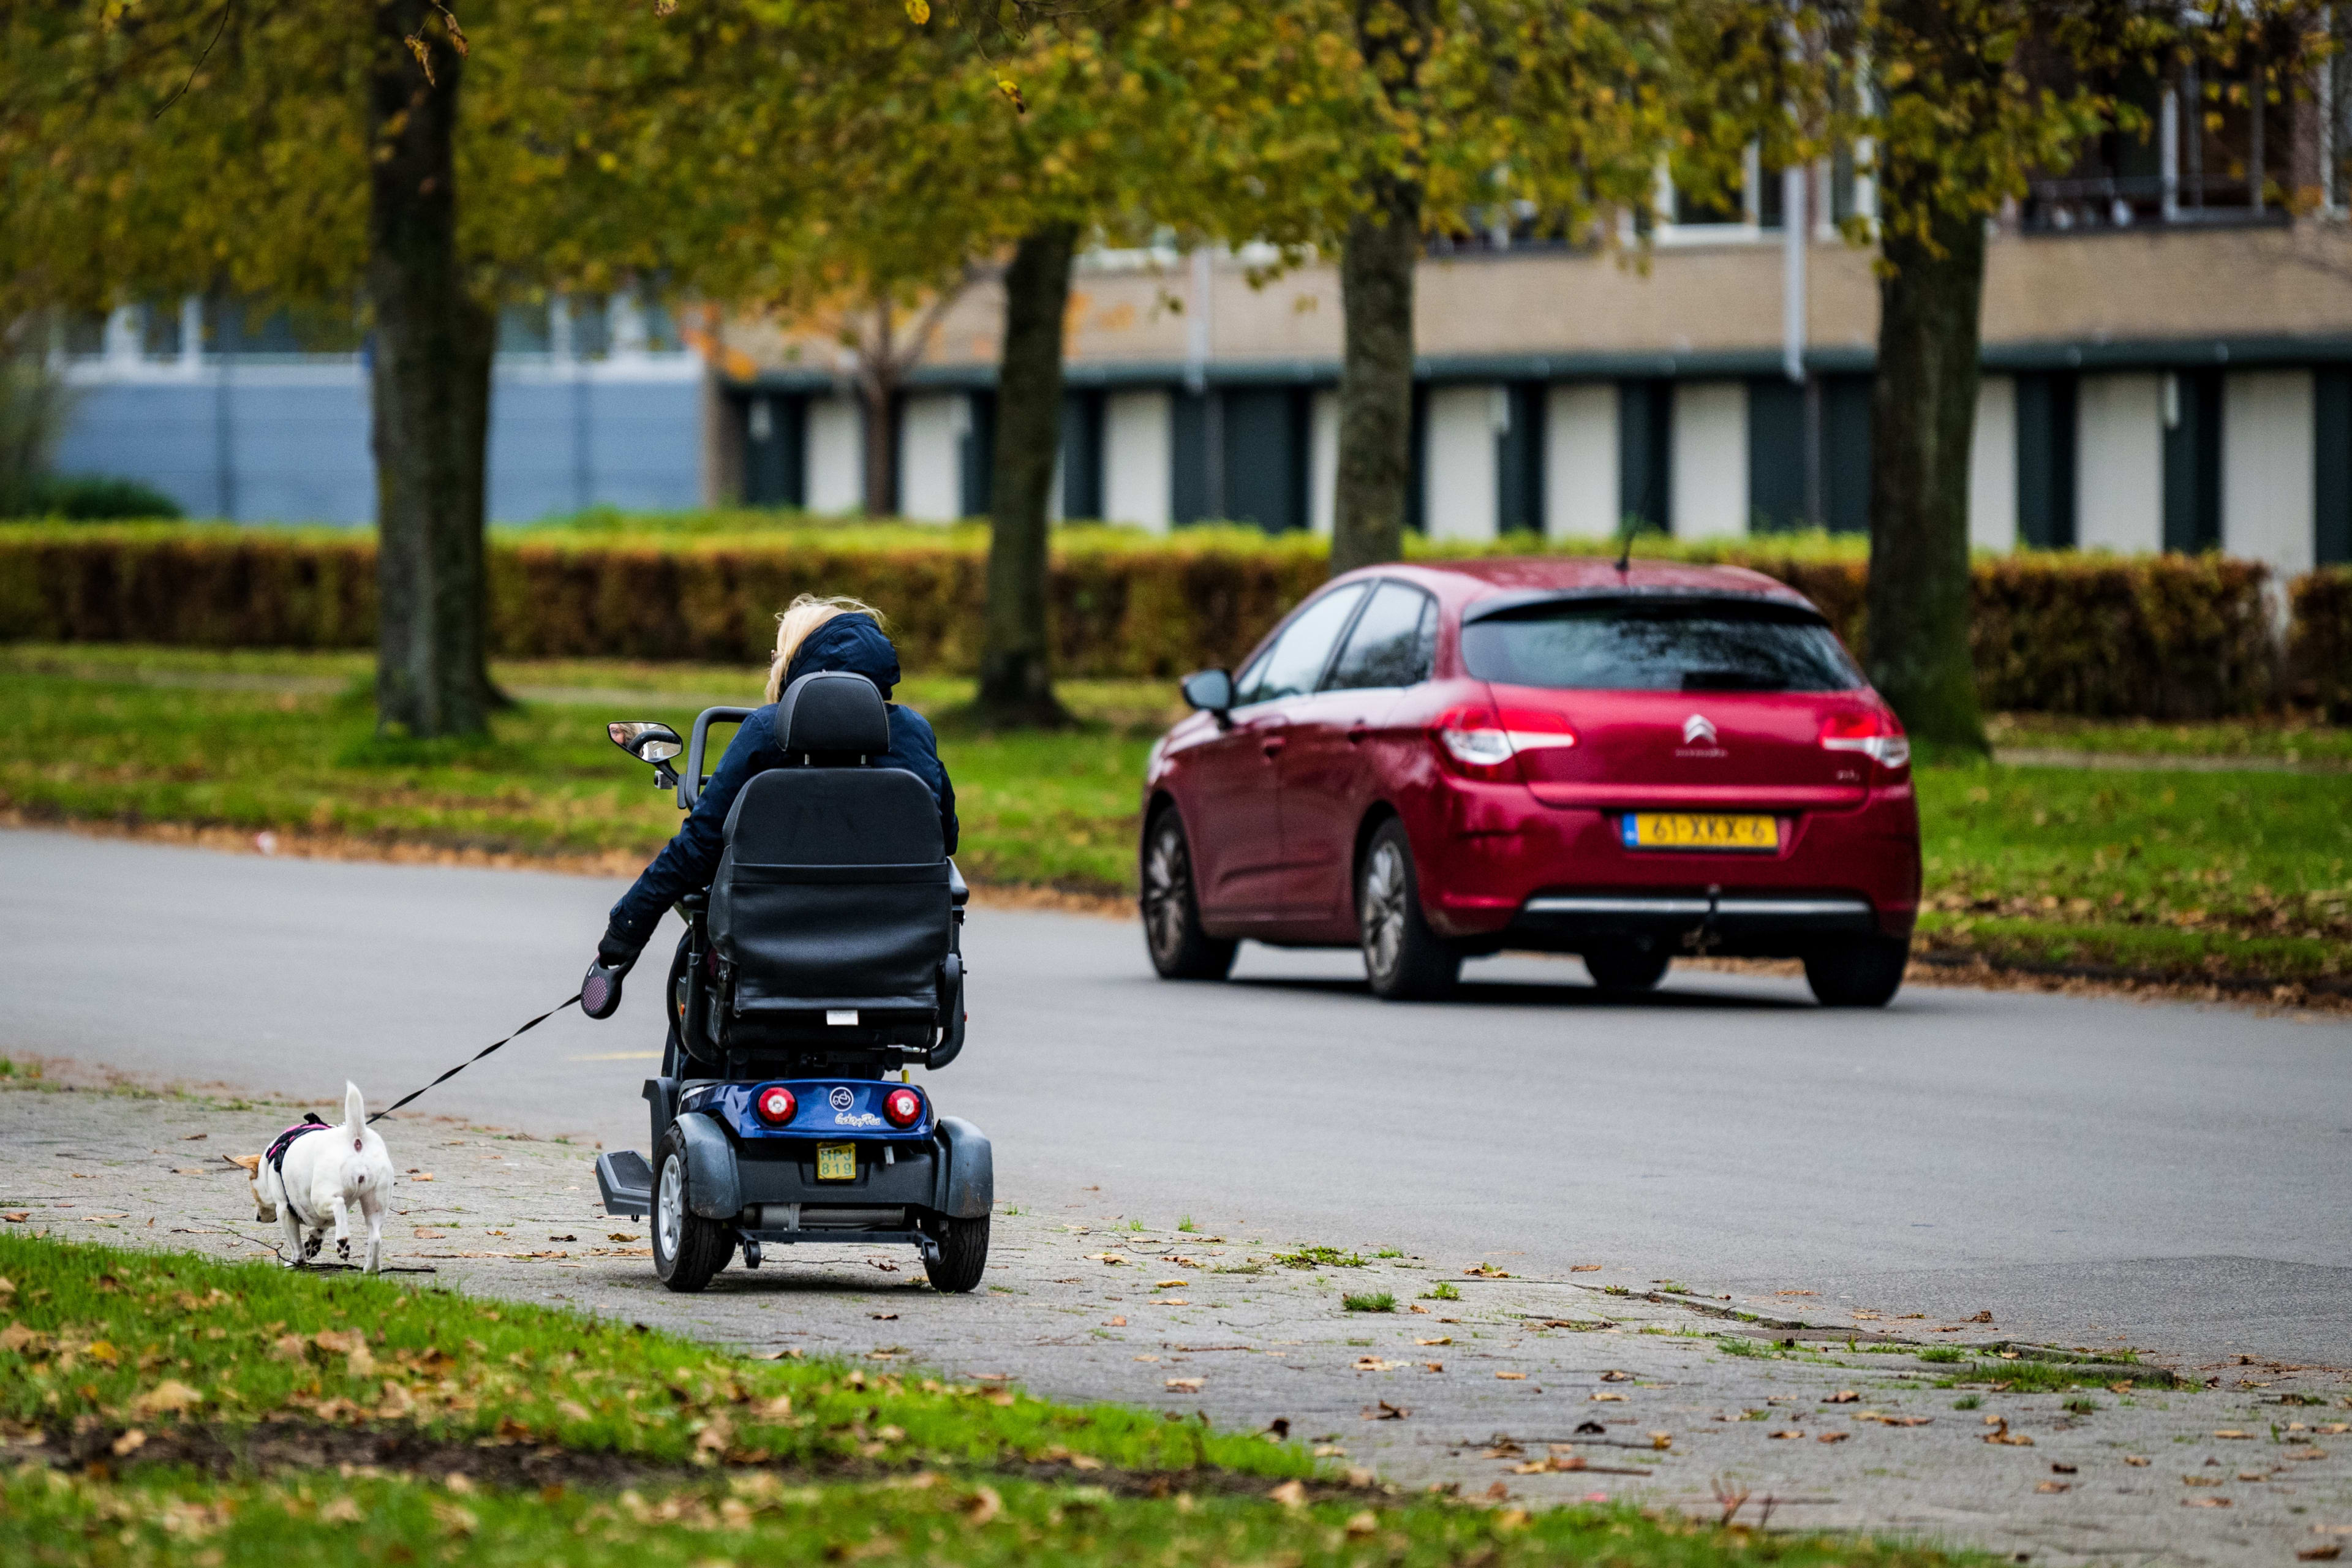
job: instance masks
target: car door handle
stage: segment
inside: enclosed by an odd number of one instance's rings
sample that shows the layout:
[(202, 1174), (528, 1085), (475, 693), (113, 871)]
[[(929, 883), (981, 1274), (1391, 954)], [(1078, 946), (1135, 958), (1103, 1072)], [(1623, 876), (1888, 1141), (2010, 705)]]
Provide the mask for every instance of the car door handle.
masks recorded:
[(1363, 721), (1360, 720), (1353, 722), (1346, 732), (1346, 740), (1351, 746), (1360, 744), (1370, 733), (1369, 725)]
[(1286, 745), (1286, 741), (1280, 737), (1270, 737), (1261, 741), (1261, 748), (1265, 756), (1270, 761), (1277, 757)]

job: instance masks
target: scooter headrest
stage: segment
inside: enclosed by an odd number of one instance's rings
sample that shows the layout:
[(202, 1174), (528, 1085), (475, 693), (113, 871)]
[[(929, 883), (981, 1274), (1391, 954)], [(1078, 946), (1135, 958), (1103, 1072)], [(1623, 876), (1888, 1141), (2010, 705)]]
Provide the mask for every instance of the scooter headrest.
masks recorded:
[(779, 744), (787, 754), (828, 757), (880, 755), (890, 748), (888, 716), (877, 688), (865, 676), (845, 671), (821, 671), (798, 677), (782, 694), (774, 721)]

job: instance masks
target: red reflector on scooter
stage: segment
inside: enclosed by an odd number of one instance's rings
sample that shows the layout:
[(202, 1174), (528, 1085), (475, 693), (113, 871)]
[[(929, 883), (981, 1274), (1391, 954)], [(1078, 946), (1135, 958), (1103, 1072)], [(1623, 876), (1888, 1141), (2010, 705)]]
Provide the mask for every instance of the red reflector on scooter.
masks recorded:
[(913, 1125), (920, 1119), (923, 1108), (921, 1097), (910, 1089), (899, 1088), (892, 1090), (886, 1096), (883, 1110), (886, 1120), (894, 1127), (904, 1128)]
[(796, 1110), (795, 1097), (789, 1089), (780, 1086), (772, 1086), (756, 1096), (755, 1110), (762, 1121), (772, 1125), (780, 1125), (789, 1122), (794, 1116)]

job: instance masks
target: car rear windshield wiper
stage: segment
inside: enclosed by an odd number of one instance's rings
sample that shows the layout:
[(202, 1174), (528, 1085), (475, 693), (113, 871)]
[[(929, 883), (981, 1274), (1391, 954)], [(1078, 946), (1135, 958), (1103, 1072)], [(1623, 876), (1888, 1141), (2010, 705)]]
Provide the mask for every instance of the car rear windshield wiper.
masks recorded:
[(1788, 689), (1789, 682), (1785, 675), (1748, 670), (1722, 669), (1696, 669), (1683, 671), (1680, 689), (1686, 691), (1709, 690), (1733, 690), (1769, 691)]

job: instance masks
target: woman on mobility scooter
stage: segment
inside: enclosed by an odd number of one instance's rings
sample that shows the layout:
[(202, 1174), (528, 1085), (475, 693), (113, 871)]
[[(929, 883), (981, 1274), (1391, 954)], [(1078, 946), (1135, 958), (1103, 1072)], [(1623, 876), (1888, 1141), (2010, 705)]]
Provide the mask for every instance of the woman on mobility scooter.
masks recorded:
[[(661, 1076), (644, 1088), (652, 1108), (654, 1163), (632, 1152), (601, 1155), (596, 1171), (608, 1213), (653, 1215), (655, 1268), (672, 1289), (698, 1290), (741, 1247), (747, 1266), (759, 1267), (763, 1243), (896, 1241), (916, 1245), (940, 1289), (971, 1290), (984, 1267), (993, 1171), (988, 1142), (970, 1123), (936, 1116), (926, 1094), (906, 1084), (908, 1062), (943, 1068), (962, 1047), (961, 882), (950, 858), (958, 837), (952, 788), (923, 717), (887, 700), (901, 672), (877, 611), (855, 600), (802, 596), (783, 614), (762, 709), (709, 709), (696, 722), (684, 778), (668, 763), (688, 746), (664, 724), (613, 723), (611, 737), (676, 787), (688, 821), (616, 905), (583, 988), (583, 1012), (604, 1018), (619, 1005), (621, 984), (667, 909), (676, 906), (688, 922), (666, 987), (668, 1040)], [(706, 733), (714, 721), (740, 726), (715, 772), (700, 776)]]

